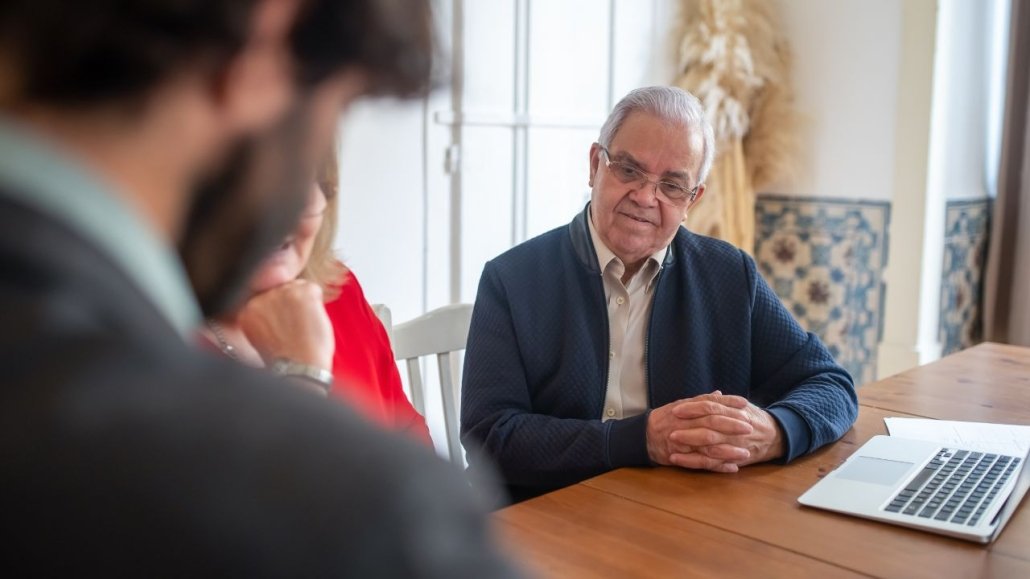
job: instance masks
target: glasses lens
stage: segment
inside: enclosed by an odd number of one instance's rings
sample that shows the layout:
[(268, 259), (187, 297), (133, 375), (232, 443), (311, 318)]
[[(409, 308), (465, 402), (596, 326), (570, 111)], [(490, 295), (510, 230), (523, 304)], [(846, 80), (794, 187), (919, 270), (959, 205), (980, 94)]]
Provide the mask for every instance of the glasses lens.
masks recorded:
[(650, 180), (643, 171), (631, 165), (611, 160), (609, 153), (602, 149), (607, 161), (607, 165), (612, 174), (622, 183), (626, 184), (635, 183), (641, 184), (646, 183), (656, 185), (656, 191), (667, 202), (678, 205), (683, 204), (690, 195), (691, 191), (681, 185), (666, 181), (655, 182)]
[(611, 162), (609, 166), (616, 178), (623, 183), (639, 182), (644, 180), (641, 172), (632, 166), (617, 162)]
[(689, 194), (688, 190), (681, 186), (667, 182), (659, 182), (659, 189), (663, 195), (672, 200), (681, 200), (686, 198)]

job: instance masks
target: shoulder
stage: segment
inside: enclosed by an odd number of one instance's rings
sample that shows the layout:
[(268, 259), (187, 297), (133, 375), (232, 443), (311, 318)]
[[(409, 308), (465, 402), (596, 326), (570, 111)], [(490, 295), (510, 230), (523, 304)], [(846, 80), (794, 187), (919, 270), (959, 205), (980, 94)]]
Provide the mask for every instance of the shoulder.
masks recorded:
[(741, 275), (752, 277), (755, 267), (753, 259), (745, 252), (739, 248), (725, 241), (691, 232), (682, 226), (674, 238), (673, 244), (676, 252), (675, 259), (683, 265), (681, 273), (688, 276), (691, 272), (703, 271), (708, 274)]
[(726, 260), (739, 262), (747, 256), (741, 249), (726, 241), (692, 232), (685, 227), (681, 227), (674, 238), (674, 243), (682, 254), (692, 259), (703, 257), (710, 260)]
[(331, 300), (326, 302), (327, 307), (335, 307), (363, 301), (365, 300), (363, 289), (352, 269), (347, 268), (342, 270), (342, 274), (335, 280), (331, 283), (331, 288), (336, 294)]
[(329, 301), (325, 302), (325, 307), (331, 319), (352, 318), (356, 316), (375, 316), (367, 300), (362, 287), (357, 277), (352, 270), (347, 269), (342, 276), (334, 285), (336, 295)]

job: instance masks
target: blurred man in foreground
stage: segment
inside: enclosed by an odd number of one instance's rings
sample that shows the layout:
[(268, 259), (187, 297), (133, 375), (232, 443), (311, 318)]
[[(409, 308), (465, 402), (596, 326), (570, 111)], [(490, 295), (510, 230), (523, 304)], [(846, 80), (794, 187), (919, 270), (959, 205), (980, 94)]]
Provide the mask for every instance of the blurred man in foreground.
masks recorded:
[[(420, 0), (5, 0), (0, 6), (0, 413), (0, 509), (5, 540), (0, 565), (40, 574), (296, 576), (507, 576), (510, 571), (489, 544), (483, 517), (459, 475), (420, 448), (380, 433), (345, 409), (274, 378), (201, 351), (194, 346), (201, 317), (231, 308), (253, 267), (296, 224), (315, 165), (331, 139), (340, 110), (361, 94), (416, 95), (427, 87), (432, 39), (428, 2)], [(295, 369), (313, 364), (308, 351), (283, 352)]]

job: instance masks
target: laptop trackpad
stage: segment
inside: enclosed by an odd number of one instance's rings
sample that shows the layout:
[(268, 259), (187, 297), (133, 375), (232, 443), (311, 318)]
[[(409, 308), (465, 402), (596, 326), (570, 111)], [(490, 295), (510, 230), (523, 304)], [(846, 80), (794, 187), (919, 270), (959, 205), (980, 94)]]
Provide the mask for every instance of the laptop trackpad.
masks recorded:
[(864, 456), (859, 456), (849, 462), (836, 476), (840, 478), (881, 485), (893, 485), (910, 470), (914, 463), (889, 460)]

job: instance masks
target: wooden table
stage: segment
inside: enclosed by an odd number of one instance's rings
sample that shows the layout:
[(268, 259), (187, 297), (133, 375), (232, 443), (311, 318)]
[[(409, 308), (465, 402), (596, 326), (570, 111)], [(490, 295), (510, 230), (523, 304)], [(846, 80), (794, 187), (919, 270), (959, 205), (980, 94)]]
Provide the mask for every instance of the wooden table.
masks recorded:
[(891, 415), (1030, 424), (1030, 349), (992, 344), (984, 344), (920, 368), (916, 368), (859, 389), (860, 415), (854, 427), (838, 442), (787, 466), (754, 465), (734, 475), (694, 472), (671, 468), (621, 469), (499, 511), (494, 517), (503, 539), (529, 570), (543, 577), (687, 577), (691, 576), (820, 577), (1030, 577), (1030, 509), (1024, 504), (995, 543), (986, 546), (800, 506), (795, 499), (874, 435), (887, 433), (882, 419)]

